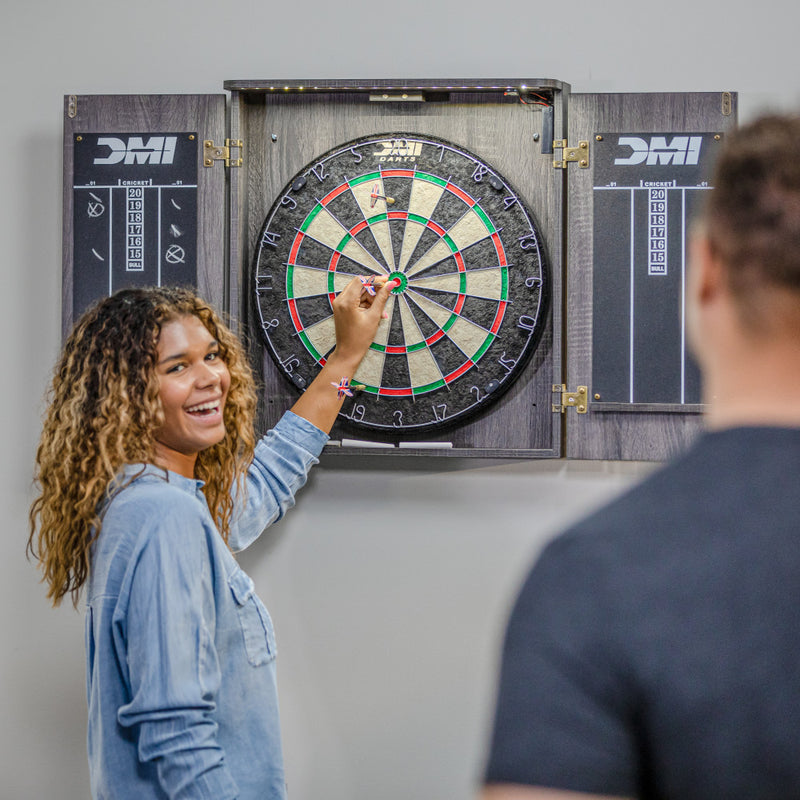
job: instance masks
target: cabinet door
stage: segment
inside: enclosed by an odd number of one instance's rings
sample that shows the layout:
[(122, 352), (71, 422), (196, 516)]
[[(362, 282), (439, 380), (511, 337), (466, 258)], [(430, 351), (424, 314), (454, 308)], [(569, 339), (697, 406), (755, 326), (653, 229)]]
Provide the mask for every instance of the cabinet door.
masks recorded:
[(204, 140), (222, 143), (225, 137), (225, 95), (72, 95), (65, 97), (64, 115), (63, 250), (62, 330), (66, 336), (76, 318), (95, 300), (123, 287), (177, 284), (192, 285), (218, 308), (225, 309), (225, 170), (221, 163), (204, 167)]
[(570, 409), (566, 415), (567, 457), (590, 459), (663, 460), (684, 448), (703, 426), (699, 373), (687, 346), (685, 324), (685, 283), (690, 223), (708, 190), (712, 166), (726, 131), (736, 124), (736, 95), (725, 93), (572, 94), (569, 111), (569, 145), (588, 141), (589, 165), (569, 164), (567, 246), (567, 390), (586, 385), (588, 406), (585, 415)]

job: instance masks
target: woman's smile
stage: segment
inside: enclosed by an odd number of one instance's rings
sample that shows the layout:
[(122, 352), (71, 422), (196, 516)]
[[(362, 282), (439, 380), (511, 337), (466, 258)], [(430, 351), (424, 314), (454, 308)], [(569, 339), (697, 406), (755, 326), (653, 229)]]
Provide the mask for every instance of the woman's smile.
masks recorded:
[(198, 317), (182, 316), (163, 325), (157, 346), (158, 360), (159, 395), (164, 415), (164, 422), (156, 435), (156, 451), (159, 464), (188, 477), (193, 477), (196, 458), (199, 452), (222, 441), (226, 434), (224, 422), (224, 409), (230, 382), (230, 374), (219, 350), (219, 344)]

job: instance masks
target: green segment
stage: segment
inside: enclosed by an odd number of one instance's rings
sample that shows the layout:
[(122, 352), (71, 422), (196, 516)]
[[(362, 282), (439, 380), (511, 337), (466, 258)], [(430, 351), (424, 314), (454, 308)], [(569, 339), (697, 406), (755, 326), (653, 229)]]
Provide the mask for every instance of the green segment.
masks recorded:
[(365, 182), (380, 179), (380, 172), (374, 172), (369, 174), (363, 175), (353, 179), (347, 181), (350, 186), (355, 186)]
[(489, 334), (481, 346), (472, 357), (472, 362), (477, 362), (483, 355), (495, 339), (495, 334)]
[(316, 351), (307, 335), (304, 331), (298, 331), (298, 334), (306, 348), (311, 354), (319, 363), (323, 356)]
[(417, 387), (413, 387), (412, 392), (414, 396), (439, 388), (444, 387), (446, 384), (444, 380), (439, 380), (439, 381), (429, 384)]
[(426, 180), (428, 181), (444, 187), (447, 185), (448, 181), (436, 176), (426, 173), (420, 172), (416, 172), (414, 177), (418, 179)]
[(408, 280), (407, 276), (400, 272), (394, 271), (388, 277), (388, 281), (395, 280), (395, 279), (400, 281), (399, 285), (391, 290), (391, 293), (397, 295), (402, 294), (408, 286)]
[(476, 204), (473, 206), (473, 210), (477, 213), (490, 233), (495, 233), (496, 229), (489, 218), (486, 214), (481, 207)]
[(304, 233), (308, 228), (315, 217), (321, 211), (323, 207), (321, 204), (317, 204), (308, 215), (303, 222), (299, 230)]

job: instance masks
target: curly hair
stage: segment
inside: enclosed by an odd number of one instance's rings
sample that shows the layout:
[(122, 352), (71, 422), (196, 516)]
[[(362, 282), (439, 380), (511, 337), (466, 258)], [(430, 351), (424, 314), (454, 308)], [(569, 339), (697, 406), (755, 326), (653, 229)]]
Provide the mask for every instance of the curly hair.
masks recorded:
[(242, 345), (207, 303), (190, 290), (179, 288), (124, 289), (95, 304), (80, 318), (66, 342), (47, 394), (48, 405), (36, 458), (35, 482), (40, 492), (31, 506), (28, 554), (37, 559), (54, 606), (69, 592), (76, 607), (80, 591), (88, 576), (92, 543), (101, 530), (101, 507), (116, 488), (115, 479), (124, 463), (155, 463), (155, 433), (164, 421), (156, 372), (157, 346), (162, 326), (182, 316), (196, 316), (219, 343), (219, 352), (230, 373), (230, 386), (224, 411), (225, 439), (198, 454), (194, 475), (205, 482), (204, 492), (211, 513), (227, 543), (234, 508), (233, 491), (244, 491), (244, 475), (253, 455), (255, 440), (253, 421), (256, 407), (255, 382)]

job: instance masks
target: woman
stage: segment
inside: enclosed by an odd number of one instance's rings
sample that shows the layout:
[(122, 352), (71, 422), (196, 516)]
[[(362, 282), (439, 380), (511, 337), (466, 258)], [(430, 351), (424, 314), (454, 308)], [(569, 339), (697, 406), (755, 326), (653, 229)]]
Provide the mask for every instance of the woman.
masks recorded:
[(333, 302), (337, 344), (317, 378), (273, 430), (256, 445), (252, 427), (256, 403), (253, 380), (241, 344), (206, 304), (189, 291), (179, 289), (123, 290), (97, 304), (81, 318), (67, 342), (51, 386), (50, 403), (37, 456), (37, 482), (41, 491), (31, 509), (30, 551), (38, 559), (55, 606), (69, 593), (75, 605), (85, 585), (89, 765), (95, 800), (168, 798), (266, 800), (285, 797), (275, 681), (275, 643), (270, 617), (229, 550), (245, 547), (288, 509), (325, 442), (342, 403), (341, 380), (352, 376), (372, 340), (393, 283), (377, 278), (375, 295), (356, 277)]

